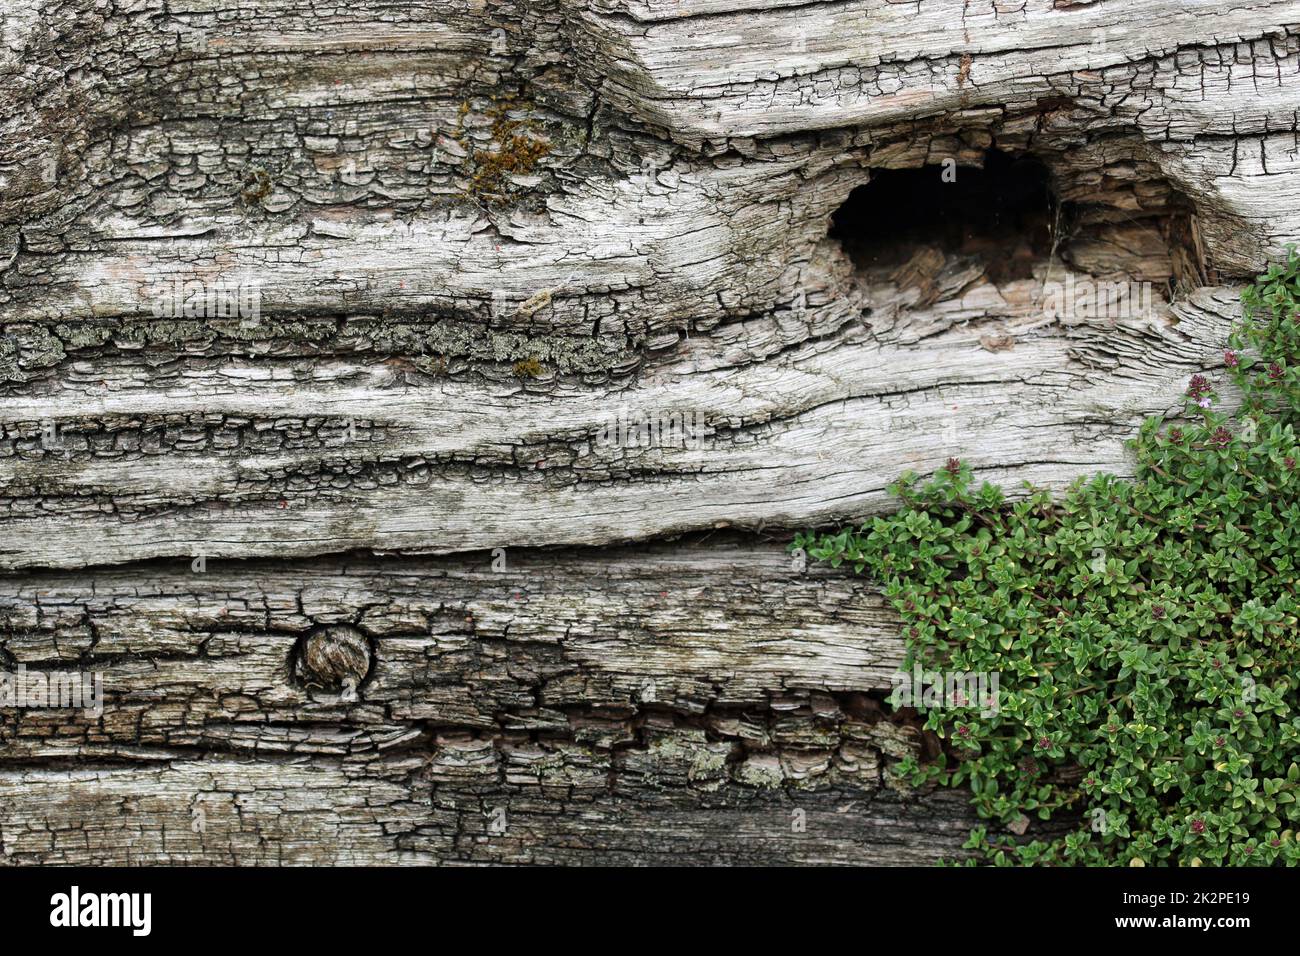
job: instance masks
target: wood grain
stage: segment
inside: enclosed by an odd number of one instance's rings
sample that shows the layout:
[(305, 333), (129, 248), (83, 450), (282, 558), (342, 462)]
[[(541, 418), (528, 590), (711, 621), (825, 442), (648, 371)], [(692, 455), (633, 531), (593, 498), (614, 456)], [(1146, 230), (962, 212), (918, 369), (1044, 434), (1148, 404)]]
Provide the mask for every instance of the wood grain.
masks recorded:
[[(1094, 471), (1131, 472), (1124, 444), (1145, 417), (1179, 410), (1188, 376), (1217, 372), (1242, 285), (1300, 234), (1300, 11), (1291, 0), (1097, 2), (888, 0), (473, 0), (376, 3), (8, 0), (0, 12), (0, 666), (101, 673), (105, 712), (0, 709), (0, 863), (922, 863), (956, 855), (973, 821), (962, 793), (913, 793), (893, 772), (903, 755), (935, 752), (908, 713), (890, 714), (883, 697), (904, 653), (893, 614), (867, 581), (798, 564), (783, 544), (803, 527), (864, 520), (892, 505), (885, 488), (905, 469), (927, 474), (957, 456), (1016, 495), (1024, 482), (1056, 488)], [(979, 249), (950, 249), (915, 211), (864, 212), (892, 269), (831, 228), (836, 209), (897, 170), (976, 176), (993, 151), (1042, 163), (1057, 201), (1050, 252), (990, 232)], [(1138, 315), (1078, 315), (1049, 308), (1050, 288), (1066, 282), (1151, 282), (1153, 308)], [(611, 423), (677, 414), (702, 427), (688, 442), (607, 440)], [(243, 295), (256, 314), (186, 314), (169, 300), (178, 282)]]

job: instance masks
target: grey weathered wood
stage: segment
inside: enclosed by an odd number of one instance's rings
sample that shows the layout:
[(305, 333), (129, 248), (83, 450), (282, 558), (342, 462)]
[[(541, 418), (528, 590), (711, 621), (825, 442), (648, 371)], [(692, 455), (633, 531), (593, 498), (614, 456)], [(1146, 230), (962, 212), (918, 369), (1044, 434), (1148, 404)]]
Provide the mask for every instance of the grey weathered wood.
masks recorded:
[[(1038, 315), (1018, 316), (992, 288), (903, 318), (881, 315), (869, 330), (852, 318), (811, 342), (804, 324), (789, 327), (787, 349), (738, 367), (724, 357), (730, 347), (772, 349), (787, 336), (780, 318), (751, 321), (747, 328), (706, 340), (662, 370), (620, 387), (540, 389), (466, 381), (403, 382), (403, 373), (370, 357), (251, 359), (196, 363), (182, 387), (134, 388), (135, 361), (102, 360), (94, 367), (102, 382), (75, 382), (53, 394), (10, 400), (0, 470), (9, 491), (7, 535), (0, 543), (0, 566), (73, 566), (155, 557), (309, 555), (358, 549), (448, 551), (513, 545), (597, 544), (730, 525), (799, 527), (859, 516), (887, 504), (886, 486), (905, 468), (931, 473), (953, 455), (968, 458), (989, 479), (1057, 486), (1092, 468), (1128, 471), (1123, 443), (1143, 417), (1177, 407), (1188, 375), (1218, 362), (1233, 293), (1203, 291), (1148, 326), (1048, 326)], [(630, 417), (682, 409), (707, 425), (700, 447), (601, 447), (598, 433), (624, 407)], [(990, 352), (980, 341), (993, 332), (1013, 338), (1014, 348)], [(41, 447), (47, 421), (60, 428), (62, 448)]]
[[(43, 572), (0, 583), (0, 623), (10, 667), (50, 673), (80, 667), (103, 673), (104, 716), (33, 709), (0, 716), (3, 851), (14, 862), (671, 862), (921, 862), (957, 852), (971, 821), (959, 795), (914, 795), (889, 771), (898, 757), (919, 751), (922, 735), (910, 721), (889, 720), (878, 699), (903, 658), (892, 615), (862, 580), (800, 565), (778, 545), (754, 546), (735, 540), (574, 552), (508, 552), (496, 572), (487, 553), (451, 558), (350, 560), (339, 569), (211, 561), (203, 572), (159, 566), (102, 572)], [(350, 629), (370, 645), (374, 662), (352, 701), (294, 669), (297, 646), (328, 627)], [(504, 812), (504, 832), (489, 827)]]
[[(331, 11), (297, 0), (212, 5), (204, 0), (8, 0), (0, 12), (0, 657), (2, 665), (100, 670), (109, 700), (103, 718), (43, 710), (0, 711), (0, 859), (19, 862), (920, 862), (956, 852), (971, 821), (960, 794), (909, 794), (889, 769), (921, 741), (906, 720), (885, 720), (880, 701), (902, 651), (891, 617), (868, 584), (834, 572), (797, 572), (779, 542), (797, 527), (860, 519), (890, 505), (884, 487), (905, 468), (927, 473), (957, 455), (990, 480), (1058, 487), (1085, 472), (1130, 470), (1123, 444), (1144, 417), (1178, 408), (1187, 376), (1217, 369), (1241, 284), (1300, 234), (1300, 8), (1293, 0), (1066, 2), (655, 0), (351, 4)], [(1084, 224), (1021, 279), (999, 279), (985, 262), (899, 239), (903, 270), (866, 267), (828, 233), (830, 213), (882, 170), (980, 163), (988, 147), (1039, 157)], [(1068, 275), (1156, 283), (1153, 311), (1121, 320), (1051, 314), (1045, 284)], [(257, 320), (156, 316), (160, 291), (181, 280), (258, 286)], [(606, 447), (599, 432), (621, 410), (699, 415), (708, 428), (702, 447)], [(485, 155), (532, 141), (546, 150), (497, 177)], [(493, 573), (491, 548), (506, 548), (507, 573)]]

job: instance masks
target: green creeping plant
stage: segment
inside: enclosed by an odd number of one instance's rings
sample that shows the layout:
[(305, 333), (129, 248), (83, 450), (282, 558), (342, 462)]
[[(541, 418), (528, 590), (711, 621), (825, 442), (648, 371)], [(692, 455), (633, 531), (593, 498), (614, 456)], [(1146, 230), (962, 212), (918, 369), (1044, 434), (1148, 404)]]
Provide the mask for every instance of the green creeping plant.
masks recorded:
[(1243, 294), (1244, 317), (1229, 339), (1223, 365), (1244, 399), (1236, 418), (1218, 410), (1216, 384), (1199, 374), (1188, 383), (1186, 416), (1175, 423), (1150, 418), (1131, 443), (1137, 462), (1133, 480), (1101, 475), (1075, 482), (1058, 500), (1038, 489), (1011, 504), (989, 483), (973, 488), (969, 466), (954, 459), (926, 484), (909, 473), (892, 486), (902, 510), (852, 529), (799, 535), (792, 544), (814, 558), (873, 576), (902, 617), (910, 671), (997, 675), (997, 706), (963, 698), (922, 708), (926, 726), (947, 740), (946, 755), (926, 765), (909, 758), (900, 768), (916, 784), (966, 785), (986, 826), (973, 831), (966, 846), (975, 861), (1013, 865), (1267, 865), (1300, 862), (1300, 714), (1296, 713), (1300, 675), (1300, 471), (1300, 255), (1290, 246), (1285, 265), (1274, 265)]

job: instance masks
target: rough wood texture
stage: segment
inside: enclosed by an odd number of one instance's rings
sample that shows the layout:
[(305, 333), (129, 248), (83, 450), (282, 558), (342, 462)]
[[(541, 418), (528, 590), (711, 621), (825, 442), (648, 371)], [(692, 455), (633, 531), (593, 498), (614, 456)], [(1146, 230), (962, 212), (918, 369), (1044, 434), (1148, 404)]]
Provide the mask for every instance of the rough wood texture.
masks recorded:
[[(348, 560), (339, 568), (211, 562), (204, 573), (153, 566), (122, 571), (33, 573), (0, 585), (0, 615), (11, 665), (45, 673), (92, 665), (104, 674), (104, 716), (33, 710), (0, 717), (3, 854), (13, 862), (710, 862), (923, 862), (958, 850), (971, 823), (960, 794), (916, 796), (889, 775), (893, 760), (922, 746), (922, 735), (908, 719), (887, 716), (878, 699), (903, 656), (892, 614), (862, 581), (815, 568), (801, 571), (782, 547), (730, 541), (577, 552), (508, 552), (504, 570), (493, 572), (489, 553), (437, 559)], [(306, 642), (351, 634), (374, 656), (352, 696), (303, 666), (297, 655)]]
[[(1144, 416), (1176, 408), (1188, 374), (1217, 367), (1240, 284), (1300, 234), (1300, 6), (1293, 1), (939, 0), (783, 4), (764, 0), (598, 0), (214, 4), (204, 0), (5, 0), (0, 30), (0, 663), (104, 672), (105, 714), (0, 710), (0, 859), (21, 862), (918, 862), (956, 853), (970, 821), (960, 794), (910, 794), (889, 775), (893, 760), (923, 743), (905, 718), (886, 719), (879, 702), (902, 652), (879, 596), (840, 574), (797, 572), (778, 541), (793, 528), (861, 518), (889, 504), (884, 487), (907, 467), (924, 473), (959, 455), (992, 481), (1060, 486), (1082, 473), (1129, 470), (1123, 444)], [(909, 209), (864, 213), (849, 232), (830, 235), (832, 213), (893, 173), (955, 165), (959, 181), (992, 163), (992, 152), (1041, 162), (1059, 205), (1047, 248), (995, 228), (955, 245)], [(1152, 308), (1118, 316), (1055, 311), (1048, 289), (1064, 281), (1153, 283)], [(611, 419), (673, 414), (702, 426), (696, 442), (608, 442)], [(173, 307), (176, 282), (234, 294), (240, 315)]]

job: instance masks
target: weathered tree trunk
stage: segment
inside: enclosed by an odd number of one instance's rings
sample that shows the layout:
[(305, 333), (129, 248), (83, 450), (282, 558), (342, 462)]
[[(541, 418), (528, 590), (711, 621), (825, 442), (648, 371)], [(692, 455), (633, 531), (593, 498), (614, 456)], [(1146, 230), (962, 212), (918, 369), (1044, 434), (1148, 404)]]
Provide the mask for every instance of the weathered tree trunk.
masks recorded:
[[(104, 711), (0, 708), (0, 859), (12, 862), (921, 862), (956, 855), (973, 821), (961, 793), (915, 793), (893, 771), (898, 758), (937, 746), (912, 717), (881, 705), (904, 651), (890, 610), (869, 583), (785, 553), (792, 529), (861, 519), (889, 505), (885, 486), (906, 468), (928, 473), (958, 455), (988, 480), (1059, 487), (1083, 473), (1130, 471), (1123, 444), (1144, 417), (1177, 408), (1188, 374), (1218, 367), (1241, 284), (1300, 234), (1300, 4), (1293, 0), (915, 0), (782, 5), (762, 0), (360, 2), (328, 11), (300, 0), (218, 5), (192, 0), (3, 0), (0, 34), (0, 662), (5, 670), (102, 672)], [(939, 224), (929, 208), (972, 181), (1019, 185), (1044, 174), (1051, 201), (1005, 197)], [(1152, 291), (1149, 306), (1079, 307), (1076, 291), (1130, 287)]]

